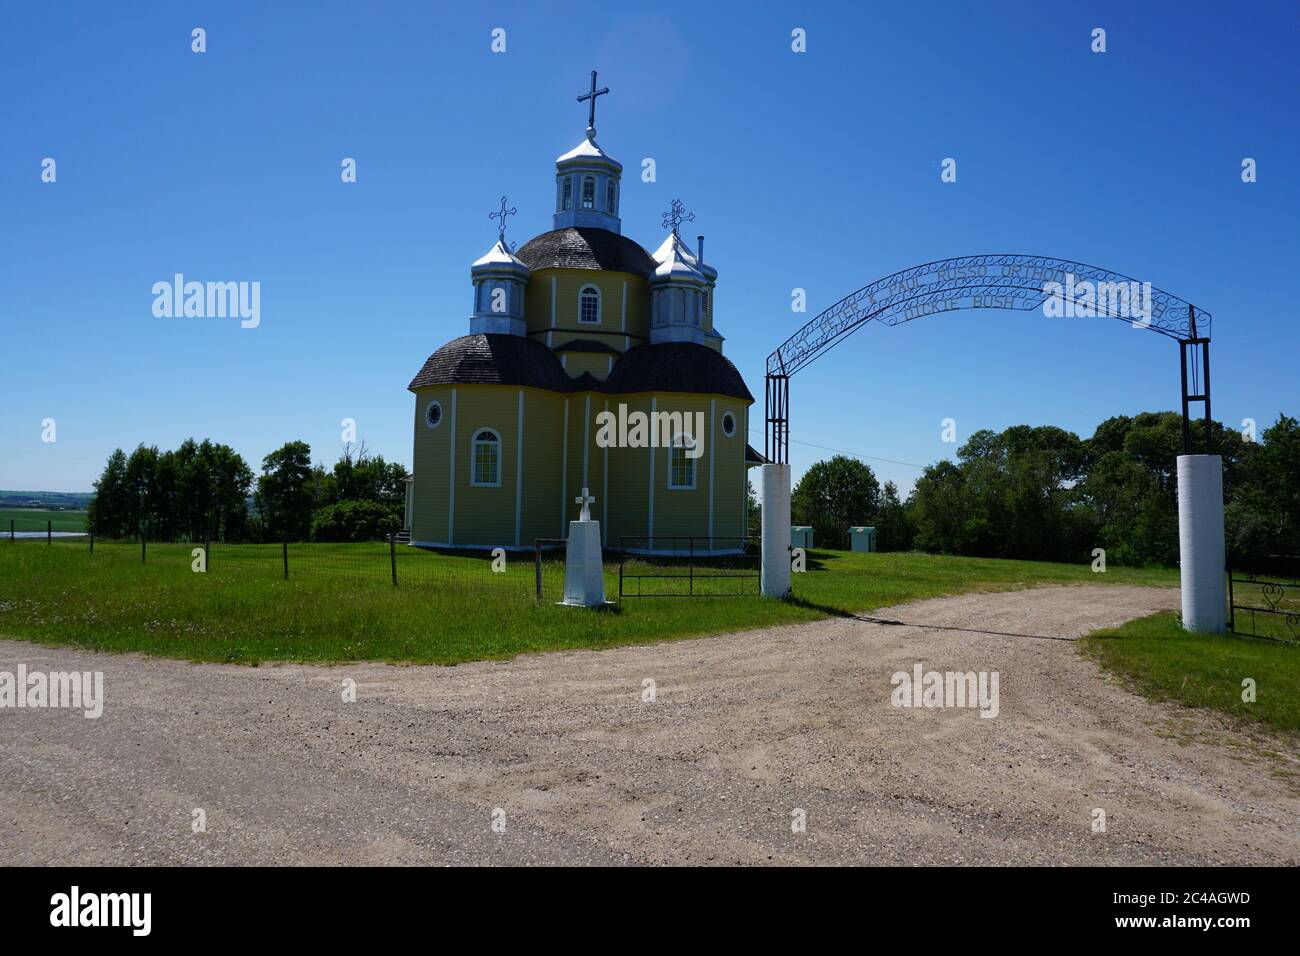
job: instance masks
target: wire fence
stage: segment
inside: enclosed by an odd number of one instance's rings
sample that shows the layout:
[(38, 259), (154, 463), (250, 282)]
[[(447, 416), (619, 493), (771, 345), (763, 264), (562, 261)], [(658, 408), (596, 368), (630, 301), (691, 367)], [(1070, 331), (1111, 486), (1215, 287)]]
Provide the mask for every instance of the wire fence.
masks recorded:
[[(159, 542), (144, 536), (131, 539), (107, 539), (86, 531), (59, 530), (52, 522), (10, 519), (10, 528), (0, 530), (15, 546), (51, 547), (57, 552), (84, 555), (85, 560), (122, 566), (145, 566), (248, 580), (335, 581), (346, 587), (358, 585), (419, 589), (480, 589), (491, 599), (510, 597), (555, 605), (565, 598), (566, 538), (537, 539), (530, 551), (489, 548), (470, 550), (436, 550), (411, 546), (391, 535), (387, 540), (341, 543), (301, 541), (239, 543), (210, 540)], [(617, 550), (605, 554), (606, 599), (644, 596), (689, 597), (756, 595), (759, 591), (757, 543), (751, 538), (663, 537), (620, 538)]]
[(433, 550), (410, 546), (391, 537), (387, 540), (343, 543), (291, 541), (264, 543), (229, 543), (215, 540), (159, 542), (146, 539), (107, 539), (87, 532), (62, 534), (52, 528), (22, 527), (16, 522), (0, 535), (0, 546), (45, 548), (101, 565), (140, 566), (250, 580), (337, 581), (341, 587), (370, 586), (409, 589), (480, 589), (493, 599), (559, 600), (563, 597), (564, 539), (548, 541), (544, 547), (532, 550)]

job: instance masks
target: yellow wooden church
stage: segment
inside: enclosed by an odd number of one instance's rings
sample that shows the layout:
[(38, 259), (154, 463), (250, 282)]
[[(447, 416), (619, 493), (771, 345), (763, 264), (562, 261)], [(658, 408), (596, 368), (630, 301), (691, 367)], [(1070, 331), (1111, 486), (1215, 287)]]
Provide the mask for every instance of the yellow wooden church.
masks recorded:
[(597, 91), (593, 72), (588, 126), (584, 140), (556, 160), (553, 228), (512, 251), (503, 237), (507, 205), (502, 200), (499, 241), (471, 266), (474, 302), (469, 332), (433, 351), (408, 386), (415, 396), (413, 474), (408, 482), (407, 525), (413, 546), (530, 549), (536, 539), (564, 537), (581, 507), (574, 501), (588, 488), (606, 548), (666, 551), (687, 547), (684, 537), (694, 537), (694, 550), (735, 551), (746, 532), (747, 467), (761, 462), (746, 440), (752, 396), (738, 370), (724, 355), (714, 321), (717, 269), (704, 261), (702, 236), (692, 250), (678, 233), (687, 216), (677, 201), (663, 221), (668, 233), (652, 254), (623, 233), (619, 212), (622, 166), (597, 143), (594, 125)]

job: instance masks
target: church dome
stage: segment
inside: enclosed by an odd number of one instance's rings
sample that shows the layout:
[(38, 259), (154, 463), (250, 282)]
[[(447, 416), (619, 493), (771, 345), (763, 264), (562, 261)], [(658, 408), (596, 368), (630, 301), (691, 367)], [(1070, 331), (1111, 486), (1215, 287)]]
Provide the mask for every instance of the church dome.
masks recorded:
[(603, 390), (616, 393), (672, 392), (722, 395), (752, 402), (753, 397), (733, 363), (719, 352), (707, 346), (689, 342), (674, 342), (654, 345), (643, 345), (632, 348), (615, 364)]
[(556, 391), (569, 391), (571, 381), (554, 352), (543, 344), (520, 336), (504, 334), (470, 334), (453, 340), (440, 348), (429, 357), (407, 388), (411, 390), (430, 385), (480, 384), (528, 386)]
[[(670, 233), (661, 245), (651, 256), (656, 264), (653, 274), (656, 279), (705, 282), (707, 277), (695, 254), (690, 251), (677, 233)], [(714, 279), (717, 272), (712, 269)]]
[(514, 255), (531, 270), (554, 268), (603, 270), (629, 273), (643, 277), (650, 277), (657, 264), (637, 242), (618, 233), (598, 228), (569, 227), (553, 230), (535, 237), (518, 249)]

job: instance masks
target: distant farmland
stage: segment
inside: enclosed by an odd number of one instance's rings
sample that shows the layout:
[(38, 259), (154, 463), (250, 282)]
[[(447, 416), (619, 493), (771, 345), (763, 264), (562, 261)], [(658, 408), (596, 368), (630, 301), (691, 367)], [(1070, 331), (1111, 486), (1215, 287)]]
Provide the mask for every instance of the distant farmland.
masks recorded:
[(46, 531), (47, 522), (52, 522), (52, 531), (85, 531), (87, 515), (86, 511), (56, 510), (29, 508), (0, 507), (0, 537), (7, 536), (10, 531), (12, 520), (14, 531)]

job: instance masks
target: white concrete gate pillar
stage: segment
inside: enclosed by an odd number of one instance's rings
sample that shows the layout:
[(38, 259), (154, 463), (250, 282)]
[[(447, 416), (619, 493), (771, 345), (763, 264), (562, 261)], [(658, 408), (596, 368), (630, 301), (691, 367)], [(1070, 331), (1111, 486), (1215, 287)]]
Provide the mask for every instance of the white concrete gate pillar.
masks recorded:
[(1177, 458), (1177, 480), (1182, 618), (1185, 630), (1222, 634), (1226, 626), (1225, 549), (1224, 512), (1222, 488), (1223, 470), (1221, 457), (1216, 455), (1182, 455)]
[(791, 496), (789, 464), (767, 464), (761, 466), (762, 508), (761, 553), (761, 591), (764, 596), (784, 598), (790, 596), (791, 568), (790, 560), (791, 528), (790, 500)]

